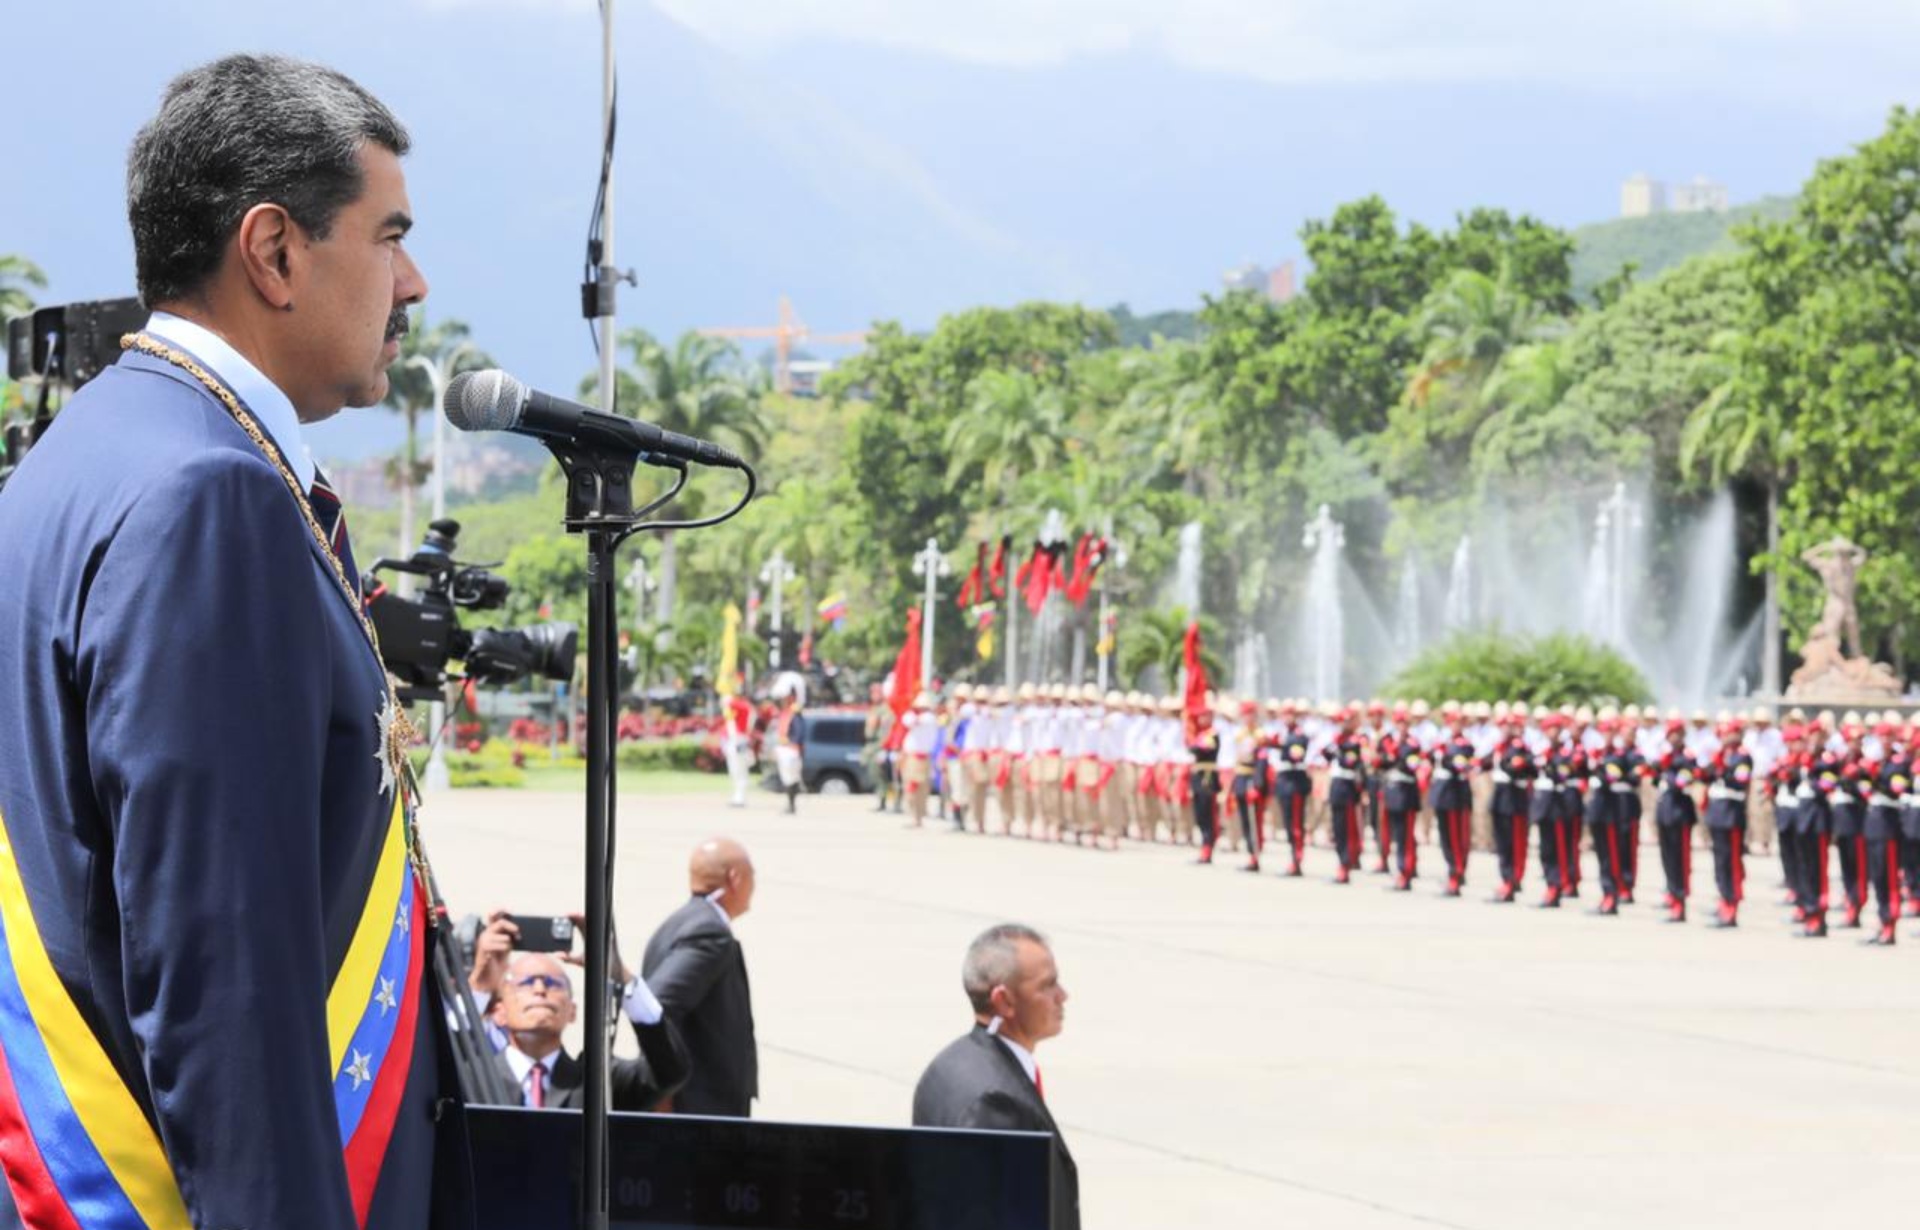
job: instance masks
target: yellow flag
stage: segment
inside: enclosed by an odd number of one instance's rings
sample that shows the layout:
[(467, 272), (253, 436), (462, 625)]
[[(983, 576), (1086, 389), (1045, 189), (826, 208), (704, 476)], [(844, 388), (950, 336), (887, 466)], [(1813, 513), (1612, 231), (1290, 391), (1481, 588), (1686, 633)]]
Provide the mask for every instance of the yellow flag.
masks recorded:
[(736, 678), (738, 671), (738, 628), (741, 621), (741, 613), (734, 604), (730, 603), (724, 608), (723, 617), (724, 627), (715, 690), (722, 698), (730, 698), (736, 691)]
[(990, 624), (982, 629), (977, 639), (976, 646), (978, 657), (983, 661), (992, 659), (994, 651), (994, 636), (992, 627)]

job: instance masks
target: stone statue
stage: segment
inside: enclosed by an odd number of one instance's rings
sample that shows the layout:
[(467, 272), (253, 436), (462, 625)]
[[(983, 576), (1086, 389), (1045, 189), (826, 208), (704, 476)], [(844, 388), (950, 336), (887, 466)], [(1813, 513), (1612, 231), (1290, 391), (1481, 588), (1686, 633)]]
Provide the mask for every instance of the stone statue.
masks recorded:
[(1868, 552), (1843, 537), (1836, 537), (1804, 552), (1801, 558), (1820, 575), (1826, 590), (1825, 600), (1821, 617), (1808, 636), (1810, 641), (1827, 637), (1839, 642), (1848, 657), (1862, 657), (1861, 639), (1856, 599), (1858, 569), (1868, 559)]
[(1840, 536), (1805, 551), (1800, 558), (1820, 575), (1826, 590), (1822, 613), (1801, 648), (1802, 667), (1795, 671), (1787, 691), (1787, 697), (1833, 703), (1872, 703), (1897, 696), (1902, 690), (1901, 682), (1887, 666), (1870, 661), (1864, 656), (1857, 607), (1857, 574), (1869, 555), (1862, 547)]

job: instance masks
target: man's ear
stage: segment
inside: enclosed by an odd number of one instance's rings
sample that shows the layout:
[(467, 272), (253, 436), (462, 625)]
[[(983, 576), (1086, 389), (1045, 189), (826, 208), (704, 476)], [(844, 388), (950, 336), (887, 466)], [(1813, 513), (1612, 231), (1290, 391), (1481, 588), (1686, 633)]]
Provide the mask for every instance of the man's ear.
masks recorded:
[(990, 992), (990, 1009), (992, 1015), (1008, 1019), (1015, 1015), (1013, 1002), (1010, 990), (1003, 984), (994, 986)]
[(292, 309), (295, 268), (302, 255), (296, 250), (305, 235), (281, 205), (263, 202), (252, 207), (242, 218), (236, 237), (237, 256), (255, 293), (271, 308), (283, 311)]

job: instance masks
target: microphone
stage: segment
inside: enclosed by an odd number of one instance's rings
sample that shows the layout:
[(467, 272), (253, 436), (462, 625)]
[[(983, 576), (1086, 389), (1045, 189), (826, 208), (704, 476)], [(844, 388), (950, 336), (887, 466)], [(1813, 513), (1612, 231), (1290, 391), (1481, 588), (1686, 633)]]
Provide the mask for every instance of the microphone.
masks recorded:
[(555, 440), (648, 453), (703, 465), (746, 469), (740, 457), (714, 442), (664, 430), (653, 423), (608, 414), (528, 387), (498, 368), (459, 373), (449, 382), (442, 401), (443, 414), (452, 425), (463, 431), (508, 431), (544, 440)]

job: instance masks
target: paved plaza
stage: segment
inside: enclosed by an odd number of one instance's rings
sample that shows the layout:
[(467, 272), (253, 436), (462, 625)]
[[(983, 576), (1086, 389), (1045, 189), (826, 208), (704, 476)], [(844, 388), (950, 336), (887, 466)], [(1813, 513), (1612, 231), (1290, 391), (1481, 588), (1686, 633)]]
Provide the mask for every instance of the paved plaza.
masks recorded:
[[(914, 1083), (928, 1058), (970, 1023), (957, 972), (966, 941), (991, 922), (1017, 918), (1050, 934), (1070, 996), (1065, 1033), (1040, 1049), (1050, 1103), (1078, 1161), (1089, 1230), (1280, 1226), (1318, 1228), (1829, 1227), (1909, 1218), (1920, 1157), (1920, 932), (1891, 952), (1858, 947), (1851, 931), (1824, 942), (1795, 940), (1780, 922), (1777, 864), (1755, 858), (1740, 929), (1708, 931), (1710, 873), (1692, 924), (1666, 927), (1645, 903), (1614, 918), (1483, 904), (1494, 874), (1490, 856), (1476, 854), (1466, 899), (1440, 899), (1432, 875), (1410, 895), (1387, 893), (1379, 876), (1331, 885), (1332, 852), (1314, 850), (1305, 881), (1187, 865), (1192, 852), (1138, 845), (1115, 853), (909, 828), (865, 799), (804, 798), (797, 818), (766, 794), (739, 812), (717, 795), (622, 799), (615, 909), (629, 953), (685, 895), (685, 855), (697, 839), (722, 831), (743, 839), (756, 859), (760, 891), (739, 930), (750, 962), (761, 1051), (761, 1118), (905, 1125)], [(582, 900), (580, 795), (463, 790), (429, 799), (423, 828), (455, 914), (502, 904), (526, 913), (566, 912)], [(1646, 849), (1642, 901), (1658, 897), (1657, 853)]]

